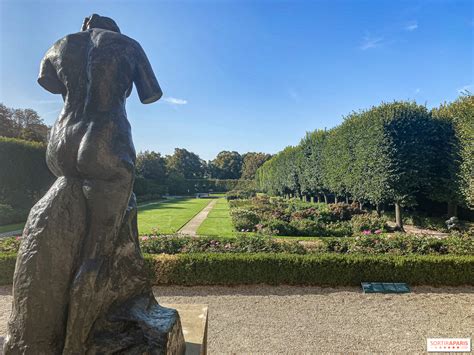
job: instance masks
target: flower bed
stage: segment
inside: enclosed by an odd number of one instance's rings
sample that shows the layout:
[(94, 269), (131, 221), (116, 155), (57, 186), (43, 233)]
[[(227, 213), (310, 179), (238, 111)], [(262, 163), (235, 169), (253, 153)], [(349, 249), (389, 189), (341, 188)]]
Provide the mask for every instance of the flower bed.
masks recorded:
[(360, 210), (356, 204), (318, 204), (303, 202), (296, 199), (288, 200), (281, 198), (262, 195), (250, 199), (230, 201), (232, 223), (238, 232), (256, 232), (266, 235), (289, 236), (317, 236), (326, 237), (331, 236), (338, 237), (349, 236), (362, 231), (372, 232), (379, 231), (387, 231), (386, 219)]

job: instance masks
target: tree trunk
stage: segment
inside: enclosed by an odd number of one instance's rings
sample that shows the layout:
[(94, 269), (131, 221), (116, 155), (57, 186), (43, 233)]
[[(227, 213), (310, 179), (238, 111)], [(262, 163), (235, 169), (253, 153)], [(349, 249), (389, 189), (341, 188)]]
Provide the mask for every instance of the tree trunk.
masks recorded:
[(321, 201), (319, 193), (316, 197), (317, 199), (317, 203), (320, 203)]
[(328, 199), (326, 194), (323, 194), (325, 203), (327, 204), (328, 203)]
[(359, 209), (362, 210), (363, 210), (363, 202), (359, 202)]
[(376, 206), (376, 210), (378, 217), (381, 217), (381, 203), (377, 203)]
[(347, 195), (346, 194), (345, 199), (346, 204), (349, 204), (349, 196)]
[(456, 203), (457, 202), (451, 201), (449, 202), (448, 203), (448, 210), (447, 212), (448, 216), (446, 217), (450, 218), (453, 217), (457, 217), (458, 207)]
[(337, 204), (338, 202), (338, 198), (336, 194), (334, 197), (334, 203)]
[(397, 201), (395, 204), (395, 211), (396, 225), (396, 229), (400, 231), (404, 232), (403, 223), (402, 210), (400, 205)]

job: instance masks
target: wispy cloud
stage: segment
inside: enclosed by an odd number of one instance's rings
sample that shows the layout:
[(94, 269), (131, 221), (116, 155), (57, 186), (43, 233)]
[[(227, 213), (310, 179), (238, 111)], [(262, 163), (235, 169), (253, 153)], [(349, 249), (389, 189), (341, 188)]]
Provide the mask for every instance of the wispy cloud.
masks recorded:
[(178, 98), (170, 97), (164, 97), (163, 100), (165, 102), (172, 105), (185, 105), (189, 102), (187, 100)]
[(362, 50), (365, 50), (378, 47), (382, 44), (383, 40), (383, 37), (374, 37), (367, 33), (363, 38), (362, 41), (361, 45), (358, 47)]
[(463, 86), (457, 90), (458, 92), (458, 93), (462, 94), (460, 93), (470, 92), (470, 93), (474, 91), (474, 84), (470, 83), (472, 84), (468, 84)]
[(418, 25), (417, 21), (413, 21), (405, 25), (404, 30), (411, 32), (416, 30), (418, 29)]
[(416, 88), (414, 92), (415, 94), (419, 94), (421, 91), (421, 89), (420, 88)]

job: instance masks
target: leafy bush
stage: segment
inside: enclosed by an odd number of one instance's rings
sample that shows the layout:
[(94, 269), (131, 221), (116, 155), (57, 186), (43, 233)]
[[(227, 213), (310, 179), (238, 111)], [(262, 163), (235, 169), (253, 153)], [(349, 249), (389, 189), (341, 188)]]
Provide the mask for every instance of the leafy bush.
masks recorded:
[(248, 199), (257, 195), (255, 190), (247, 189), (249, 190), (233, 190), (226, 193), (226, 199), (229, 201), (239, 199)]
[(355, 215), (357, 215), (365, 213), (365, 212), (360, 209), (358, 204), (357, 203), (349, 204), (341, 203), (339, 203), (335, 204), (328, 204), (329, 210), (333, 218), (333, 220), (340, 221), (346, 221), (351, 220), (351, 218)]
[(20, 243), (21, 238), (19, 237), (11, 237), (7, 238), (1, 238), (0, 241), (0, 254), (5, 253), (15, 253), (18, 251)]
[(387, 220), (383, 217), (379, 217), (375, 214), (365, 214), (355, 215), (351, 218), (351, 222), (353, 233), (365, 231), (375, 232), (376, 231), (385, 231), (387, 228), (386, 224)]
[(295, 230), (292, 225), (286, 221), (279, 219), (273, 218), (265, 221), (261, 224), (257, 226), (257, 230), (261, 233), (267, 235), (290, 236), (295, 234)]
[(233, 225), (236, 230), (241, 231), (253, 231), (260, 220), (258, 214), (253, 211), (241, 208), (231, 209), (230, 213)]
[(0, 204), (0, 225), (3, 225), (17, 223), (25, 221), (27, 217), (28, 213), (28, 211), (24, 209), (15, 209), (11, 206), (10, 205)]
[(293, 219), (290, 224), (292, 228), (296, 231), (297, 235), (304, 236), (325, 236), (325, 231), (322, 225), (314, 220), (308, 219)]
[(292, 241), (282, 243), (278, 242), (271, 238), (257, 235), (258, 236), (241, 236), (237, 238), (220, 238), (218, 239), (206, 237), (175, 237), (171, 236), (167, 237), (160, 236), (142, 237), (141, 242), (141, 248), (144, 253), (155, 254), (201, 253), (205, 252), (212, 253), (233, 253), (260, 252), (279, 253), (284, 252), (302, 254), (306, 252), (304, 247), (299, 243)]

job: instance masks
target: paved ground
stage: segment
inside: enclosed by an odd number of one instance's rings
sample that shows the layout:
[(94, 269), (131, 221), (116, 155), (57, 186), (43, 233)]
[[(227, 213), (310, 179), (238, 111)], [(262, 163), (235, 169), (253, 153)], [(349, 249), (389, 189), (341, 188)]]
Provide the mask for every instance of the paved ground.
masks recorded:
[(197, 234), (197, 230), (199, 227), (207, 217), (209, 213), (214, 207), (217, 202), (217, 198), (210, 201), (210, 203), (177, 232), (180, 234), (188, 235), (192, 236), (196, 236)]
[[(155, 292), (161, 303), (200, 303), (209, 305), (209, 354), (257, 354), (272, 354), (366, 353), (425, 353), (426, 337), (472, 337), (474, 328), (474, 287), (445, 288), (413, 287), (413, 293), (400, 295), (362, 294), (359, 288), (344, 288), (248, 286), (234, 287), (156, 287)], [(10, 308), (11, 296), (10, 287), (0, 287), (0, 344), (5, 333), (5, 325)]]
[(17, 236), (22, 234), (23, 230), (15, 230), (17, 231), (12, 231), (8, 232), (0, 233), (0, 238), (4, 238), (13, 236)]

